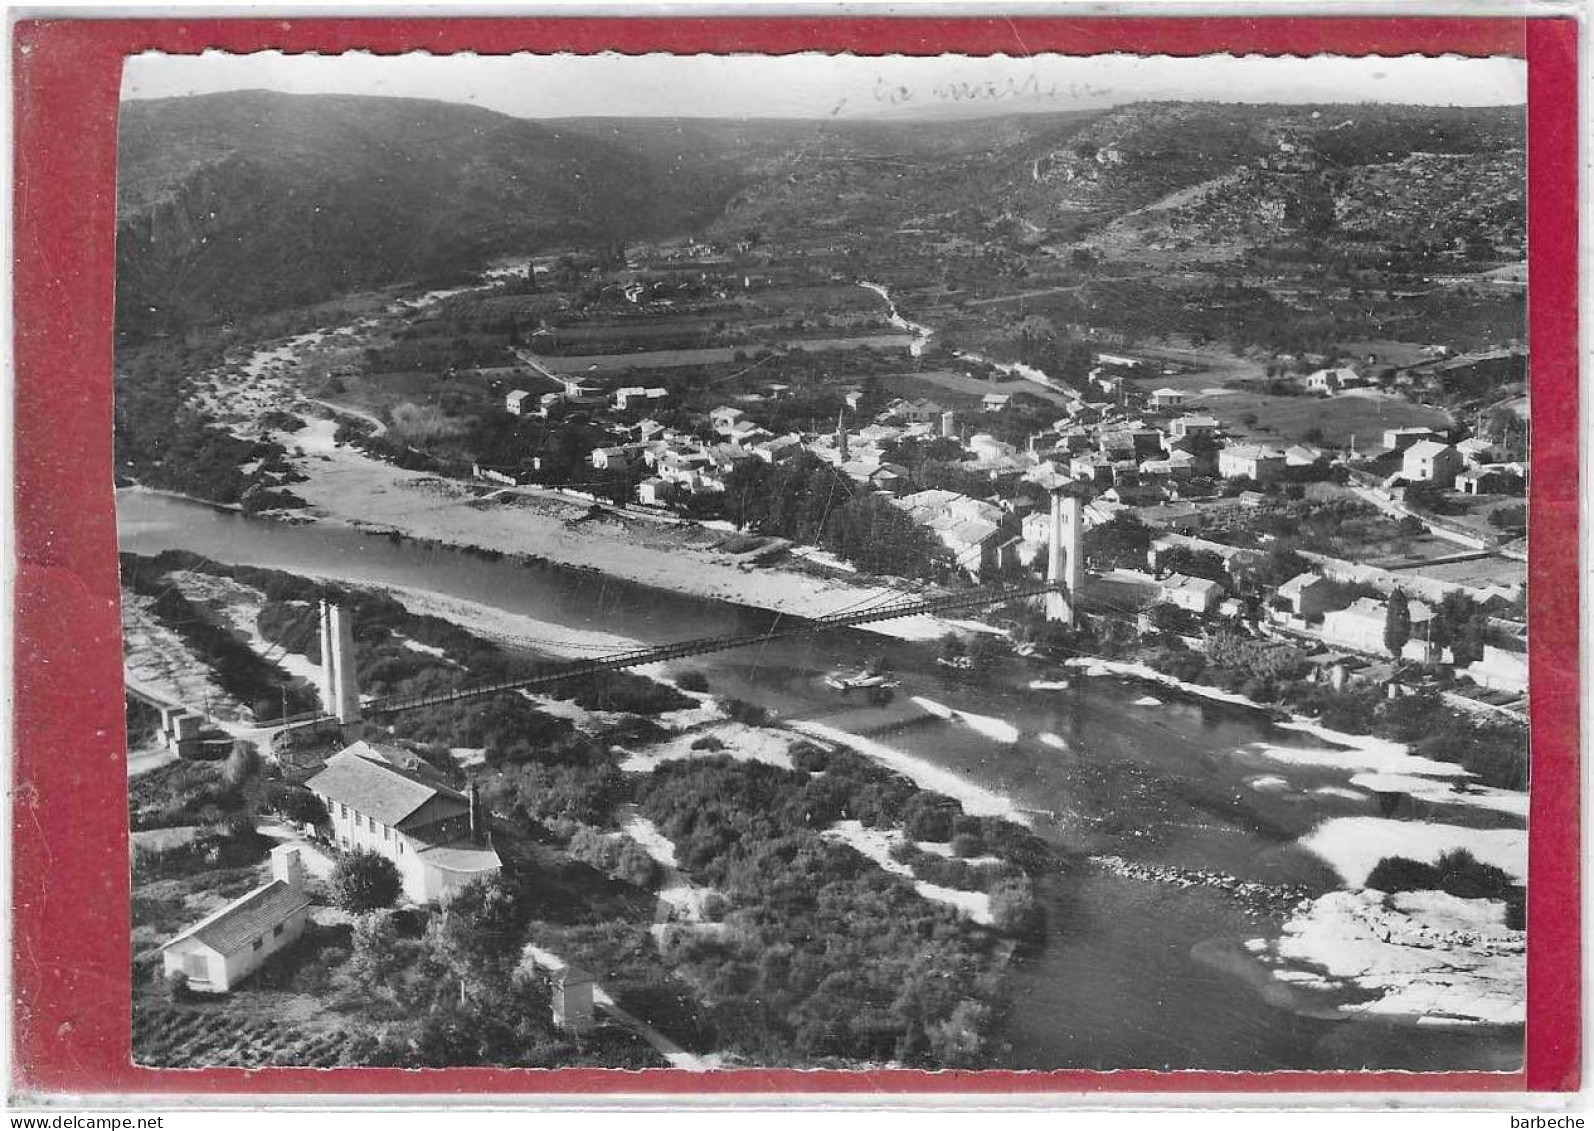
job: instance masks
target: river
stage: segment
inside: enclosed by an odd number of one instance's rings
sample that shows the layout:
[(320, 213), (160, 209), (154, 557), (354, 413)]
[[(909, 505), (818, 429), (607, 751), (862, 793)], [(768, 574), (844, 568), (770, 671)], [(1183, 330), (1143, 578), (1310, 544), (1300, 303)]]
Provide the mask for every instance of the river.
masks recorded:
[[(704, 671), (714, 691), (758, 702), (787, 718), (867, 737), (1005, 798), (1061, 851), (1067, 865), (1043, 886), (1051, 927), (1046, 945), (1014, 969), (1012, 1004), (1000, 1033), (1005, 1065), (1016, 1068), (1415, 1069), (1510, 1068), (1520, 1059), (1520, 1029), (1455, 1032), (1373, 1022), (1311, 1019), (1269, 1004), (1246, 980), (1197, 957), (1198, 947), (1278, 932), (1223, 891), (1127, 878), (1100, 858), (1223, 873), (1245, 880), (1322, 892), (1339, 885), (1329, 868), (1294, 843), (1325, 817), (1367, 813), (1368, 801), (1312, 792), (1347, 785), (1347, 769), (1280, 762), (1267, 749), (1322, 746), (1318, 739), (1274, 726), (1251, 709), (1193, 700), (1119, 679), (1058, 672), (1015, 659), (978, 684), (958, 679), (935, 665), (929, 648), (847, 629), (682, 661), (677, 667)], [(330, 524), (296, 525), (252, 518), (149, 492), (121, 491), (117, 502), (122, 549), (148, 554), (179, 547), (214, 558), (359, 583), (427, 590), (570, 628), (651, 643), (765, 628), (774, 614), (635, 586), (596, 574), (401, 542)], [(896, 703), (882, 709), (844, 704), (821, 683), (824, 673), (884, 654), (904, 683)], [(960, 721), (931, 720), (915, 697), (961, 712)], [(1262, 777), (1287, 780), (1287, 788), (1253, 788)]]

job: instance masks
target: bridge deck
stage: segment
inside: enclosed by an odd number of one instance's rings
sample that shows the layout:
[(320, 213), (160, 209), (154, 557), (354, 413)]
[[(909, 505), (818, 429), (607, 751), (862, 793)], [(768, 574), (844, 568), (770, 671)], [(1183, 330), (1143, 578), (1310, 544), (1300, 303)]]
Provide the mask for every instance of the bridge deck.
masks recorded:
[(920, 600), (907, 600), (859, 612), (834, 614), (818, 618), (783, 617), (764, 632), (693, 639), (654, 647), (636, 649), (588, 661), (580, 661), (529, 676), (421, 696), (387, 698), (364, 705), (365, 714), (389, 714), (555, 683), (574, 677), (761, 644), (774, 640), (816, 632), (829, 628), (853, 626), (918, 615), (967, 608), (1041, 595), (1060, 587), (1052, 582), (1007, 588), (955, 594)]

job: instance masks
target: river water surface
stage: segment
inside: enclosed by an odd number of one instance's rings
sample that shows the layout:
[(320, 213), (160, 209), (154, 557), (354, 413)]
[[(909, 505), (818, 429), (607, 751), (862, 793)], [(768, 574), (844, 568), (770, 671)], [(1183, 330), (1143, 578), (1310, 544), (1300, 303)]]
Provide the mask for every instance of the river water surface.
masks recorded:
[[(1451, 1032), (1368, 1021), (1333, 1021), (1301, 1016), (1273, 1004), (1244, 979), (1195, 955), (1217, 943), (1277, 933), (1277, 924), (1211, 886), (1184, 887), (1124, 876), (1111, 860), (1210, 872), (1318, 893), (1338, 886), (1332, 871), (1294, 842), (1326, 817), (1372, 813), (1372, 799), (1312, 792), (1346, 786), (1350, 770), (1283, 763), (1267, 756), (1268, 748), (1322, 746), (1318, 739), (1276, 727), (1251, 709), (1184, 699), (1159, 689), (1011, 660), (990, 679), (969, 683), (937, 667), (928, 648), (857, 630), (842, 630), (693, 658), (677, 666), (706, 672), (713, 690), (763, 704), (790, 720), (818, 724), (866, 737), (1009, 799), (1017, 812), (1060, 849), (1067, 864), (1043, 888), (1050, 917), (1049, 941), (1014, 970), (1012, 1003), (1001, 1033), (1005, 1063), (1013, 1068), (1338, 1069), (1511, 1069), (1520, 1063), (1521, 1029)], [(118, 497), (120, 545), (141, 554), (184, 548), (227, 563), (255, 565), (356, 583), (423, 589), (564, 626), (654, 643), (767, 628), (774, 614), (655, 590), (594, 574), (402, 542), (331, 524), (296, 525), (249, 518), (188, 501), (139, 491), (122, 491)], [(881, 709), (847, 704), (824, 686), (822, 675), (884, 654), (903, 682), (897, 701)], [(914, 698), (959, 711), (952, 722), (932, 717)], [(1261, 779), (1284, 779), (1285, 787), (1253, 788)]]

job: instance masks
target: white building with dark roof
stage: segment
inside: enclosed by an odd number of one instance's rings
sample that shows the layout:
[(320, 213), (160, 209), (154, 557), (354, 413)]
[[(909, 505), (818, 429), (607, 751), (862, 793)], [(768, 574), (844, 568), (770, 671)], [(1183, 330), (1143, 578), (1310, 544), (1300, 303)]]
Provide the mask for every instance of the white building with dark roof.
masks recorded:
[(1288, 606), (1292, 615), (1303, 620), (1309, 620), (1329, 611), (1336, 589), (1334, 583), (1314, 572), (1308, 571), (1297, 575), (1279, 586), (1276, 592), (1277, 599)]
[(1327, 395), (1331, 395), (1343, 389), (1361, 386), (1367, 383), (1364, 377), (1353, 368), (1348, 366), (1320, 369), (1307, 376), (1305, 386), (1310, 391)]
[(1221, 429), (1221, 422), (1210, 416), (1195, 414), (1187, 414), (1174, 419), (1169, 426), (1169, 434), (1175, 438), (1197, 438), (1214, 436)]
[(1288, 467), (1314, 467), (1322, 463), (1325, 457), (1323, 450), (1312, 445), (1300, 444), (1295, 444), (1285, 449), (1284, 456)]
[(1173, 573), (1159, 582), (1159, 593), (1162, 601), (1199, 614), (1204, 614), (1212, 610), (1222, 598), (1224, 592), (1222, 586), (1208, 579)]
[(303, 934), (311, 902), (304, 890), (303, 867), (297, 846), (281, 845), (271, 852), (272, 879), (182, 931), (160, 947), (166, 975), (184, 974), (189, 990), (205, 993), (226, 993)]
[(1446, 487), (1452, 484), (1457, 474), (1462, 468), (1462, 457), (1453, 446), (1433, 440), (1422, 440), (1405, 449), (1402, 460), (1402, 476), (1410, 482), (1430, 482)]
[(1285, 456), (1282, 452), (1264, 445), (1252, 444), (1231, 444), (1220, 449), (1218, 455), (1218, 472), (1221, 477), (1227, 479), (1250, 479), (1260, 483), (1271, 482), (1281, 477), (1287, 465)]
[(437, 780), (436, 773), (414, 754), (401, 748), (359, 741), (333, 756), (306, 785), (328, 810), (335, 842), (343, 849), (365, 849), (387, 857), (398, 867), (407, 897), (417, 903), (445, 901), (454, 891), (475, 879), (496, 874), (502, 865), (490, 842), (479, 800), (473, 788), (469, 796)]
[(1419, 441), (1438, 439), (1438, 434), (1431, 428), (1419, 426), (1409, 426), (1384, 430), (1382, 437), (1384, 448), (1390, 451), (1402, 452)]

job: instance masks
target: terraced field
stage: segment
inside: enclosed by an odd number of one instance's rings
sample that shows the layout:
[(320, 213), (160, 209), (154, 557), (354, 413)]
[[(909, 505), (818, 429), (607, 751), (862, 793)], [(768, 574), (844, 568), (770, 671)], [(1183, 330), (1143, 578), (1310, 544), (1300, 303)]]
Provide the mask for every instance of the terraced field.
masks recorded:
[(143, 1066), (188, 1068), (221, 1066), (251, 1068), (286, 1065), (328, 1067), (350, 1062), (343, 1058), (353, 1044), (364, 1041), (364, 1034), (312, 1029), (277, 1017), (243, 1016), (224, 1003), (187, 1005), (139, 1002), (133, 1013), (132, 1044), (135, 1062)]

